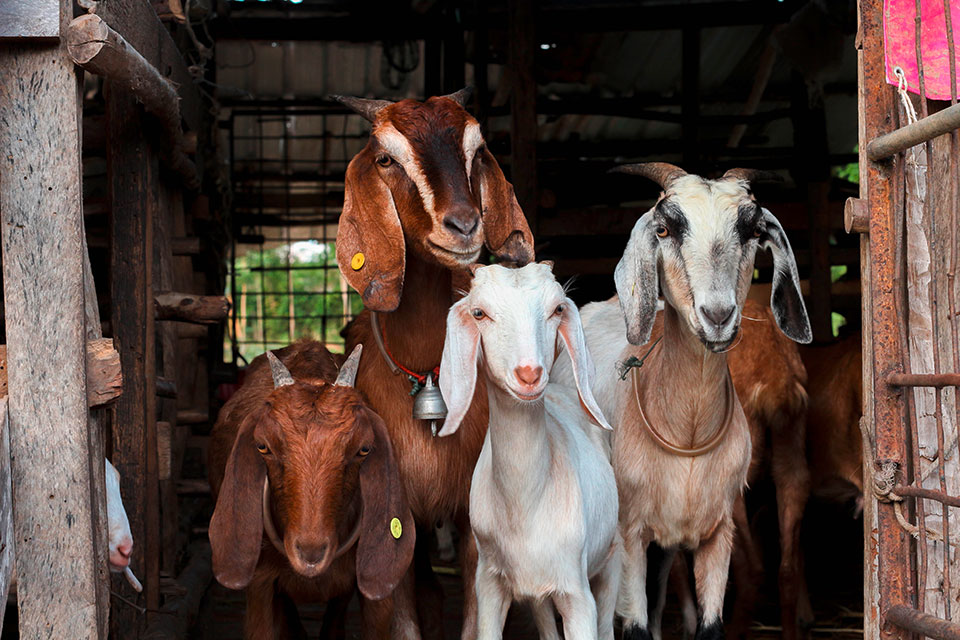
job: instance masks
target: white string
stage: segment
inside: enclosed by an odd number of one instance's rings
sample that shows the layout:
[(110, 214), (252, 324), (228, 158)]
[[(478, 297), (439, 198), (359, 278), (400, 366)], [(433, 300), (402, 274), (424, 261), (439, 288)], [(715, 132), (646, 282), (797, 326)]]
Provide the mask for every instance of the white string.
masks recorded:
[(907, 94), (908, 84), (903, 69), (899, 66), (894, 67), (894, 73), (898, 80), (898, 93), (902, 102), (907, 116), (908, 124), (914, 123), (918, 121), (918, 117), (912, 102)]

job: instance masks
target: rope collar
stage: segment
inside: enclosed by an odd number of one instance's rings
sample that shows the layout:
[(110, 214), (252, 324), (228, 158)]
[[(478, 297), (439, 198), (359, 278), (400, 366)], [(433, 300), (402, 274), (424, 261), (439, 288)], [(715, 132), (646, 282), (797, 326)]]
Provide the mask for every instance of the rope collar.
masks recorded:
[(735, 391), (729, 371), (726, 376), (727, 396), (727, 404), (725, 416), (718, 432), (703, 444), (695, 447), (684, 447), (673, 444), (657, 431), (647, 419), (644, 413), (638, 390), (637, 381), (638, 372), (634, 369), (633, 382), (633, 389), (643, 428), (659, 447), (671, 454), (682, 457), (697, 457), (705, 454), (713, 450), (721, 443), (729, 429), (732, 419), (734, 405)]
[[(286, 558), (286, 552), (283, 540), (278, 533), (272, 518), (271, 508), (269, 476), (265, 476), (264, 480), (262, 498), (262, 514), (264, 529), (268, 537), (276, 549)], [(358, 513), (353, 530), (345, 542), (338, 547), (331, 561), (339, 557), (355, 545), (359, 538), (361, 523), (362, 519)]]
[(439, 364), (429, 372), (420, 374), (405, 367), (394, 359), (387, 346), (380, 327), (378, 314), (375, 312), (371, 312), (371, 324), (375, 341), (382, 356), (394, 374), (405, 373), (413, 386), (410, 395), (416, 395), (420, 390), (426, 384), (427, 376), (432, 375), (434, 382), (438, 382), (440, 366)]

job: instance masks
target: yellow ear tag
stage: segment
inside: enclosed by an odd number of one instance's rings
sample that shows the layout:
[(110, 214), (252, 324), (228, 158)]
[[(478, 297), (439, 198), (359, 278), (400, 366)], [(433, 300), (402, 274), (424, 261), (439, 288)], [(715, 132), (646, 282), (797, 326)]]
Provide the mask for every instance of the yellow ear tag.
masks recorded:
[(392, 535), (395, 539), (399, 539), (402, 534), (402, 526), (401, 522), (398, 518), (394, 517), (390, 523), (390, 530)]
[(360, 270), (363, 266), (365, 262), (365, 255), (361, 252), (357, 252), (359, 253), (354, 254), (351, 260), (351, 268), (356, 271)]

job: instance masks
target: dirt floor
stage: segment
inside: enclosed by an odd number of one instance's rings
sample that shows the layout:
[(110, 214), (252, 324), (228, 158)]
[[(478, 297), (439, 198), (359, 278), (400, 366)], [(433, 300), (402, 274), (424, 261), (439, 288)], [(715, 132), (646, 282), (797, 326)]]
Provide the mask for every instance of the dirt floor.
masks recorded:
[[(862, 519), (854, 519), (852, 505), (811, 500), (804, 525), (803, 540), (807, 555), (806, 572), (816, 621), (811, 631), (814, 638), (833, 637), (841, 639), (862, 637)], [(763, 639), (780, 637), (776, 573), (777, 566), (775, 509), (762, 506), (753, 510), (754, 528), (766, 551), (764, 585), (758, 590), (762, 598), (755, 609), (749, 637)], [(242, 638), (244, 599), (242, 593), (228, 590), (215, 584), (210, 590), (190, 637), (199, 640), (230, 640)], [(456, 566), (435, 560), (435, 572), (444, 590), (444, 616), (445, 638), (459, 638), (462, 592)], [(525, 606), (516, 603), (511, 610), (503, 636), (509, 639), (524, 640), (538, 637), (531, 618)], [(683, 638), (677, 594), (670, 592), (664, 623), (664, 638)], [(323, 617), (323, 605), (306, 605), (299, 607), (303, 623), (311, 637), (317, 637)], [(355, 598), (348, 611), (347, 638), (360, 638), (359, 606)], [(725, 619), (731, 619), (736, 600), (734, 584), (728, 597)]]

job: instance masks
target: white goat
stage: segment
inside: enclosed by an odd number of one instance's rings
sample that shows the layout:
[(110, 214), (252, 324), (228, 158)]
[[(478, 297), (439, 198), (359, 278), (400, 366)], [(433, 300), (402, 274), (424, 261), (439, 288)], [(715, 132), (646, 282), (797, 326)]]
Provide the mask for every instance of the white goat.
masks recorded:
[[(784, 231), (772, 214), (757, 204), (748, 185), (755, 172), (734, 169), (718, 180), (706, 180), (663, 162), (621, 167), (622, 172), (642, 175), (657, 181), (664, 190), (657, 204), (637, 221), (615, 275), (618, 298), (585, 306), (583, 312), (586, 340), (600, 373), (594, 387), (600, 408), (613, 420), (612, 459), (620, 496), (620, 529), (625, 550), (617, 613), (624, 618), (624, 640), (659, 638), (664, 588), (674, 553), (680, 546), (692, 551), (699, 615), (696, 638), (723, 638), (721, 615), (734, 530), (732, 511), (735, 499), (744, 489), (751, 451), (750, 432), (730, 377), (724, 352), (736, 346), (742, 307), (751, 281), (756, 250), (759, 246), (771, 250), (775, 265), (771, 304), (780, 330), (797, 342), (810, 342), (810, 328), (800, 291), (795, 261)], [(659, 573), (659, 593), (649, 609), (646, 590), (647, 548), (652, 541), (664, 548), (667, 556)], [(566, 358), (560, 358), (554, 370), (554, 381), (565, 382), (575, 375)], [(666, 302), (662, 315), (656, 314), (659, 288)], [(642, 367), (626, 367), (632, 364), (645, 357)]]
[[(479, 553), (476, 583), (479, 640), (500, 638), (508, 609), (513, 599), (530, 599), (541, 638), (559, 639), (553, 606), (561, 613), (566, 639), (613, 638), (613, 620), (620, 569), (620, 542), (617, 530), (617, 494), (613, 471), (604, 453), (588, 438), (589, 418), (606, 429), (610, 429), (591, 392), (593, 365), (585, 346), (578, 310), (553, 277), (550, 264), (542, 263), (511, 270), (498, 265), (475, 268), (471, 292), (450, 309), (439, 379), (449, 412), (440, 435), (454, 434), (467, 412), (473, 397), (480, 362), (486, 374), (490, 410), (487, 434), (472, 479), (469, 514)], [(547, 383), (560, 339), (573, 356), (573, 385), (567, 388)]]

